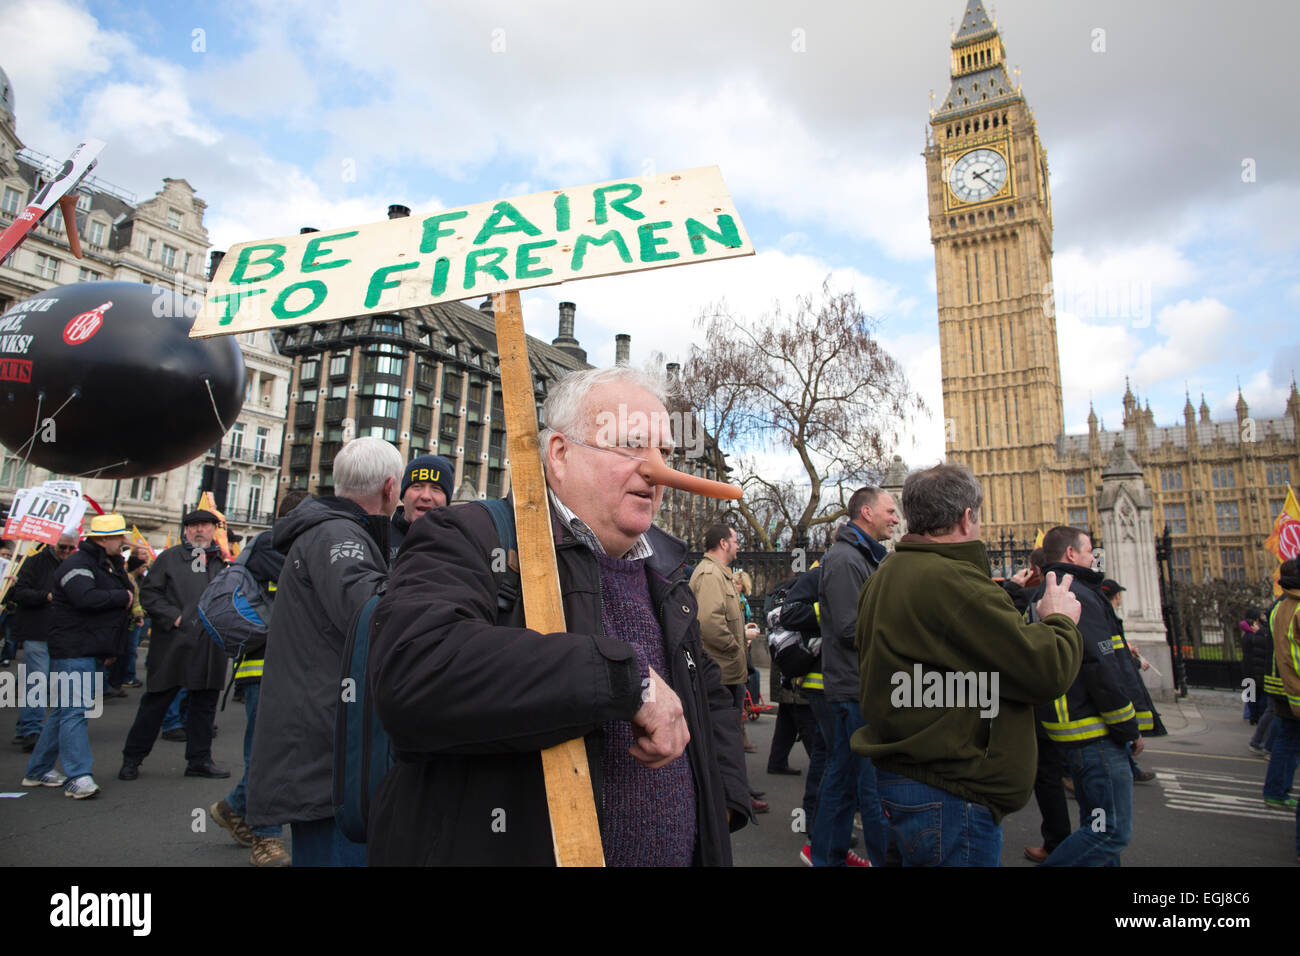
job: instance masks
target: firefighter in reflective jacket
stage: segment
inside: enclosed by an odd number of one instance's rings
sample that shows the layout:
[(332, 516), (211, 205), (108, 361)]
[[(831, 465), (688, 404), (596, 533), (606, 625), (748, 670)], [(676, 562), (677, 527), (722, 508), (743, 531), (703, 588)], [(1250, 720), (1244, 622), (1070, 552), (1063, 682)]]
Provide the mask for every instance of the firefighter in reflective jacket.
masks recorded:
[[(1134, 703), (1136, 676), (1128, 659), (1129, 655), (1124, 639), (1119, 633), (1113, 609), (1099, 590), (1102, 574), (1067, 564), (1049, 564), (1043, 572), (1054, 571), (1060, 576), (1069, 573), (1076, 577), (1071, 587), (1084, 609), (1078, 625), (1083, 638), (1084, 655), (1078, 676), (1066, 693), (1051, 704), (1038, 709), (1038, 716), (1047, 735), (1054, 742), (1065, 746), (1108, 737), (1121, 745), (1140, 738), (1140, 717)], [(1144, 715), (1149, 729), (1152, 719), (1151, 710), (1144, 704)]]

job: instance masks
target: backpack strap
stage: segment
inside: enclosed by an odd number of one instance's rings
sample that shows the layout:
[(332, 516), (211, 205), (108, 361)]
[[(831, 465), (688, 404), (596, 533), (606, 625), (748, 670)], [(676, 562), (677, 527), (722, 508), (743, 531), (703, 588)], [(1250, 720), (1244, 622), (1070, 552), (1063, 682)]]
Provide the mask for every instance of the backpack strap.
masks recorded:
[(503, 620), (511, 614), (521, 595), (521, 584), (517, 546), (517, 537), (513, 509), (509, 500), (493, 498), (474, 502), (487, 510), (493, 522), (501, 547), (505, 553), (506, 567), (504, 571), (494, 571), (497, 585), (499, 620)]

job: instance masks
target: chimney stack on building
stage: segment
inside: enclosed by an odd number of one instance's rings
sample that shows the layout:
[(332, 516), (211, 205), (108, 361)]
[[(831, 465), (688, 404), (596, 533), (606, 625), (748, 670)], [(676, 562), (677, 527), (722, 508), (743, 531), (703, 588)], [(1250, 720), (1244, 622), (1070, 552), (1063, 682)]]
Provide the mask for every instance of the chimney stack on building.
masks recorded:
[(410, 208), (404, 205), (398, 204), (393, 204), (388, 206), (387, 214), (387, 218), (391, 220), (393, 219), (409, 217), (411, 213)]
[(615, 365), (625, 367), (630, 365), (630, 334), (621, 333), (616, 335), (615, 340), (616, 353), (615, 354)]
[(560, 302), (559, 307), (559, 335), (550, 343), (555, 347), (582, 362), (587, 363), (587, 354), (574, 336), (576, 305), (572, 302)]
[(207, 277), (210, 282), (224, 258), (225, 250), (213, 250), (209, 256), (208, 273)]
[(315, 227), (305, 226), (300, 228), (300, 235), (319, 232), (320, 230)]

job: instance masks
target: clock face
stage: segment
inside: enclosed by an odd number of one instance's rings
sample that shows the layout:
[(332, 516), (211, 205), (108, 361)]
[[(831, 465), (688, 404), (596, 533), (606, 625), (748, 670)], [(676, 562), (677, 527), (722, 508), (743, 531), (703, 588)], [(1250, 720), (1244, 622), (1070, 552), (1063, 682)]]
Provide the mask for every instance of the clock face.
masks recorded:
[(953, 164), (949, 176), (949, 185), (954, 196), (963, 202), (972, 203), (983, 201), (998, 193), (1006, 183), (1008, 172), (1007, 162), (1001, 153), (989, 148), (977, 148), (964, 154)]

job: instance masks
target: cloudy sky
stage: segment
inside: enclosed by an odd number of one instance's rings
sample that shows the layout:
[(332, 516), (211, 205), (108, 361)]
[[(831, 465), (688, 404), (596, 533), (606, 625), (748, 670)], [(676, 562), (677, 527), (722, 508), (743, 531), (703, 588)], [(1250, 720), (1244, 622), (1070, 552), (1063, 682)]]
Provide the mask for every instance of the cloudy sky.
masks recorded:
[[(739, 315), (755, 315), (817, 288), (828, 273), (837, 287), (854, 289), (933, 410), (899, 450), (913, 465), (939, 458), (943, 445), (933, 253), (928, 237), (922, 156), (931, 91), (940, 100), (948, 90), (950, 32), (966, 0), (794, 4), (764, 0), (614, 4), (592, 0), (356, 3), (294, 0), (181, 4), (0, 0), (1, 64), (13, 83), (19, 136), (28, 146), (59, 158), (88, 135), (108, 142), (96, 174), (147, 199), (167, 176), (187, 179), (208, 204), (205, 222), (214, 247), (296, 232), (304, 224), (327, 229), (380, 220), (390, 202), (425, 212), (553, 188), (705, 165), (719, 165), (759, 255), (752, 258), (578, 283), (524, 294), (529, 332), (554, 338), (558, 300), (577, 302), (578, 336), (596, 363), (612, 362), (614, 333), (631, 332), (634, 360), (684, 358), (701, 308), (723, 299)], [(1292, 46), (1300, 28), (1300, 6), (1290, 0), (1225, 4), (1199, 0), (1096, 0), (1087, 4), (1003, 0), (991, 6), (1049, 153), (1055, 221), (1054, 265), (1067, 431), (1084, 430), (1090, 399), (1107, 426), (1118, 427), (1126, 375), (1162, 425), (1180, 422), (1185, 388), (1228, 418), (1239, 382), (1254, 415), (1280, 415), (1293, 371), (1300, 371), (1300, 156)]]

